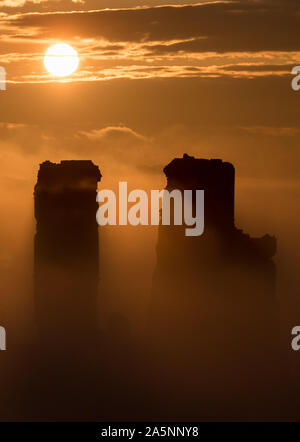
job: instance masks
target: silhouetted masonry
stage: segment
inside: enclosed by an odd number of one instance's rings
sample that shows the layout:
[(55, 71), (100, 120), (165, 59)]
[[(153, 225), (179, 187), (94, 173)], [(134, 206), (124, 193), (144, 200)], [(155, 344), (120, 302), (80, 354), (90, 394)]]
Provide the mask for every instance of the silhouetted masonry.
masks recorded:
[(101, 180), (101, 174), (98, 167), (90, 161), (62, 161), (58, 164), (47, 161), (40, 165), (37, 182), (34, 193), (36, 226), (35, 245), (35, 297), (37, 318), (39, 330), (43, 337), (49, 337), (54, 343), (55, 339), (61, 341), (72, 340), (76, 342), (86, 339), (89, 334), (94, 336), (97, 326), (97, 291), (99, 276), (99, 265), (98, 226), (96, 222), (96, 211), (98, 207), (96, 200), (97, 183)]
[(276, 270), (272, 258), (276, 251), (276, 239), (267, 235), (261, 238), (252, 238), (236, 227), (234, 221), (234, 199), (235, 171), (233, 165), (218, 159), (196, 159), (185, 154), (182, 158), (176, 158), (163, 169), (167, 179), (167, 190), (179, 189), (204, 190), (205, 226), (203, 235), (198, 237), (185, 237), (185, 226), (160, 226), (157, 248), (157, 263), (154, 276), (149, 318), (149, 334), (154, 382), (160, 395), (164, 392), (170, 407), (182, 404), (209, 413), (209, 404), (214, 404), (212, 408), (222, 407), (222, 397), (227, 403), (219, 411), (224, 416), (236, 406), (236, 413), (248, 407), (253, 413), (253, 406), (259, 407), (263, 403), (258, 399), (260, 394), (273, 396), (279, 357), (277, 306), (275, 287)]

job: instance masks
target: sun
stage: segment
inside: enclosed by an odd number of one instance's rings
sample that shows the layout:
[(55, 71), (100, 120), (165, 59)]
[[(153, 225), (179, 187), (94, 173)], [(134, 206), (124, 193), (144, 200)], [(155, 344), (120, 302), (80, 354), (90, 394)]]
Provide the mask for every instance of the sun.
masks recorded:
[(45, 55), (44, 60), (44, 64), (49, 73), (55, 76), (60, 77), (64, 77), (69, 75), (73, 73), (77, 68), (79, 64), (79, 58), (77, 52), (70, 45), (63, 43), (58, 43), (48, 48)]

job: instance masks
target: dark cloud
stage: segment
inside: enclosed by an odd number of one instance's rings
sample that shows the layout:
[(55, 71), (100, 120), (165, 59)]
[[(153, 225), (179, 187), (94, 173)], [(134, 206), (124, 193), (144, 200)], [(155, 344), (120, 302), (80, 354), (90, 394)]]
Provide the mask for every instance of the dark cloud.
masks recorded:
[(82, 0), (76, 2), (72, 0), (40, 0), (38, 3), (33, 0), (1, 0), (0, 7), (0, 11), (2, 11), (10, 13), (15, 11), (20, 12), (68, 11), (73, 10), (96, 10), (109, 8), (110, 9), (132, 8), (141, 7), (150, 7), (164, 5), (172, 5), (193, 4), (205, 2), (213, 2), (216, 0), (135, 0)]
[(118, 51), (124, 49), (124, 45), (118, 44), (107, 44), (103, 45), (97, 45), (92, 48), (93, 51)]
[(167, 46), (158, 44), (149, 50), (158, 53), (186, 51), (190, 52), (213, 51), (221, 52), (232, 51), (298, 51), (300, 44), (300, 5), (293, 2), (242, 2), (218, 3), (194, 6), (149, 8), (143, 9), (116, 10), (84, 12), (20, 15), (14, 23), (23, 28), (36, 28), (41, 37), (67, 38), (80, 37), (102, 39), (106, 39), (112, 42), (162, 42), (175, 40), (194, 39), (193, 41), (175, 43)]
[(239, 72), (243, 71), (252, 72), (262, 72), (260, 73), (269, 72), (283, 72), (290, 73), (292, 68), (292, 64), (280, 64), (276, 65), (268, 64), (255, 64), (251, 65), (245, 64), (241, 64), (237, 65), (232, 65), (222, 66), (221, 69), (225, 71), (232, 71)]

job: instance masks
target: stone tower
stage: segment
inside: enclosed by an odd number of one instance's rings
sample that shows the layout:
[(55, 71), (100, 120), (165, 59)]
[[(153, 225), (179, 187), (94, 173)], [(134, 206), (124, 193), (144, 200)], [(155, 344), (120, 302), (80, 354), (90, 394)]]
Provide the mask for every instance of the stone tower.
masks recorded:
[(34, 192), (34, 207), (36, 222), (35, 247), (35, 299), (37, 319), (39, 331), (44, 339), (48, 337), (51, 341), (63, 342), (67, 340), (86, 339), (89, 335), (93, 335), (97, 327), (97, 292), (99, 276), (99, 261), (98, 226), (96, 222), (96, 211), (98, 206), (96, 202), (97, 183), (101, 180), (101, 174), (98, 167), (90, 161), (62, 161), (58, 164), (47, 161), (40, 165), (37, 182)]
[(193, 408), (203, 406), (214, 398), (221, 405), (223, 399), (228, 404), (220, 412), (223, 416), (231, 407), (247, 407), (252, 400), (257, 402), (260, 392), (274, 391), (279, 350), (278, 331), (278, 309), (275, 289), (276, 269), (272, 258), (276, 251), (276, 238), (267, 235), (261, 238), (253, 238), (236, 228), (234, 220), (234, 199), (235, 171), (232, 164), (220, 160), (196, 159), (185, 154), (182, 158), (176, 158), (164, 168), (167, 181), (166, 190), (204, 190), (204, 234), (195, 238), (185, 236), (185, 226), (160, 226), (157, 247), (157, 262), (154, 274), (149, 316), (149, 348), (153, 349), (152, 355), (154, 383), (158, 381), (159, 401), (163, 403), (161, 392), (165, 390), (165, 399), (173, 395), (177, 396), (177, 404), (188, 402)]

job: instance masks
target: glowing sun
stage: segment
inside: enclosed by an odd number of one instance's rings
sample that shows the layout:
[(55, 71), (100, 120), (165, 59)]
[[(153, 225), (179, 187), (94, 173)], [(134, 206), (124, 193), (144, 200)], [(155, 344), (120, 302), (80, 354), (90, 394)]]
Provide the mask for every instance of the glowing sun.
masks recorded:
[(62, 77), (68, 76), (74, 72), (77, 68), (79, 64), (79, 60), (77, 52), (73, 48), (67, 44), (63, 43), (61, 43), (50, 46), (46, 52), (44, 59), (44, 64), (49, 73), (55, 76)]

